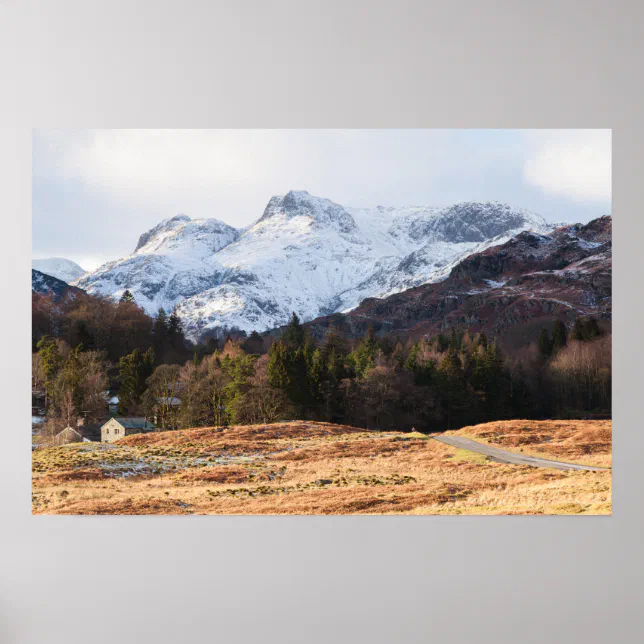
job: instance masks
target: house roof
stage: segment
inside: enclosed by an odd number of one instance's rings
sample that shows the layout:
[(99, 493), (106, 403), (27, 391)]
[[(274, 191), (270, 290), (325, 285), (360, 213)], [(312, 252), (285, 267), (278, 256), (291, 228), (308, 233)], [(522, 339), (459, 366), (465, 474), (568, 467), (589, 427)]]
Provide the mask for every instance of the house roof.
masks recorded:
[(67, 426), (57, 434), (56, 433), (56, 437), (60, 436), (64, 434), (69, 434), (70, 432), (76, 435), (80, 438), (82, 438), (82, 435), (74, 428), (70, 426)]
[(113, 420), (117, 421), (121, 426), (125, 428), (148, 429), (153, 429), (155, 426), (144, 417), (114, 417)]
[(101, 428), (104, 422), (95, 423), (85, 424), (75, 429), (85, 438), (94, 441), (100, 441), (101, 437)]

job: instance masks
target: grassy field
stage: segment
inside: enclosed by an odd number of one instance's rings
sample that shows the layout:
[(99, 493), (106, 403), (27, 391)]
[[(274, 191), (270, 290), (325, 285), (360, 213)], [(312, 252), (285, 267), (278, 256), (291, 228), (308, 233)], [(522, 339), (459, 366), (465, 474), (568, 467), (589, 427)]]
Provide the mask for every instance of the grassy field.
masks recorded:
[[(495, 463), (478, 454), (454, 448), (417, 433), (371, 432), (341, 425), (304, 421), (264, 425), (198, 429), (130, 436), (112, 444), (84, 443), (39, 450), (33, 453), (33, 513), (38, 514), (488, 514), (611, 514), (611, 472), (572, 472)], [(456, 433), (507, 449), (573, 462), (610, 465), (610, 421), (509, 421), (464, 428)]]

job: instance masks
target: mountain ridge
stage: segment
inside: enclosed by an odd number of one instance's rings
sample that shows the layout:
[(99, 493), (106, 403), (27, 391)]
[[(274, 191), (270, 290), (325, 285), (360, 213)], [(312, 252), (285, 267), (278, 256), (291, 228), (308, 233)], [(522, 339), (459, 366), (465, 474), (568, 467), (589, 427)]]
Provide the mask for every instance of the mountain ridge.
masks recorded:
[(524, 230), (502, 244), (490, 245), (455, 262), (446, 277), (440, 281), (415, 287), (383, 298), (365, 298), (359, 306), (349, 312), (324, 316), (305, 323), (316, 337), (321, 337), (331, 325), (350, 337), (359, 337), (370, 327), (380, 334), (391, 332), (419, 337), (431, 335), (454, 328), (506, 338), (510, 344), (523, 344), (535, 339), (535, 334), (545, 325), (560, 319), (570, 327), (577, 317), (591, 316), (608, 321), (612, 319), (612, 216), (603, 216), (585, 224), (568, 224), (546, 234)]
[(445, 207), (351, 208), (298, 189), (270, 199), (261, 216), (250, 226), (238, 230), (216, 219), (193, 219), (183, 214), (164, 220), (140, 236), (133, 254), (109, 263), (81, 277), (75, 284), (93, 294), (117, 298), (127, 289), (150, 315), (160, 307), (170, 309), (176, 306), (189, 338), (196, 339), (205, 333), (222, 334), (232, 329), (265, 331), (285, 323), (294, 310), (306, 321), (327, 313), (352, 309), (366, 297), (391, 294), (428, 281), (440, 279), (452, 262), (495, 240), (499, 243), (527, 228), (544, 233), (552, 229), (540, 215), (497, 202), (464, 202)]

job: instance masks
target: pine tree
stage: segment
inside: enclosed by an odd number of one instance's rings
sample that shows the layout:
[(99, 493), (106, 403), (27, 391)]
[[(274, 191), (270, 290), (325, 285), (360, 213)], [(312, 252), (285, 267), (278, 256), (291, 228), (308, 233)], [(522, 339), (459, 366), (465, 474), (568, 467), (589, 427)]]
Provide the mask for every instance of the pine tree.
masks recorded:
[(353, 365), (356, 374), (358, 378), (362, 378), (367, 370), (373, 365), (377, 350), (378, 349), (374, 331), (370, 325), (364, 336), (349, 357)]
[(222, 369), (231, 380), (226, 387), (226, 396), (231, 403), (233, 399), (240, 399), (250, 388), (250, 378), (254, 375), (257, 356), (242, 353), (232, 357), (226, 356), (222, 364)]
[(449, 347), (449, 341), (443, 333), (439, 333), (436, 338), (436, 343), (438, 351), (442, 353), (446, 351)]
[(118, 410), (119, 414), (124, 415), (141, 402), (142, 396), (146, 388), (146, 381), (152, 374), (154, 370), (155, 356), (153, 349), (151, 348), (144, 353), (137, 349), (119, 360), (119, 375), (120, 385)]
[(208, 339), (205, 346), (205, 353), (209, 355), (215, 353), (219, 348), (219, 343), (216, 338), (211, 336)]
[(322, 403), (321, 408), (324, 420), (332, 421), (334, 415), (337, 411), (339, 404), (339, 388), (340, 378), (338, 378), (334, 369), (336, 365), (336, 357), (334, 349), (330, 354), (325, 373), (326, 378), (321, 382), (321, 393)]
[(158, 337), (164, 337), (168, 332), (168, 321), (167, 314), (163, 307), (160, 307), (157, 313), (154, 323), (153, 329), (153, 333)]
[(43, 336), (37, 344), (38, 351), (42, 359), (43, 368), (46, 376), (49, 379), (53, 378), (57, 371), (62, 365), (62, 357), (59, 352), (56, 340), (49, 336)]
[(407, 354), (406, 350), (401, 341), (397, 339), (394, 349), (392, 353), (392, 357), (398, 366), (402, 368), (406, 362)]
[(183, 333), (183, 326), (181, 320), (178, 315), (175, 307), (172, 312), (168, 319), (167, 324), (167, 335), (171, 337), (177, 337)]
[(120, 299), (120, 302), (129, 303), (134, 303), (134, 297), (131, 292), (127, 289), (123, 292), (123, 293)]
[(284, 341), (281, 340), (272, 344), (269, 350), (268, 371), (269, 384), (273, 387), (286, 391), (289, 389), (291, 384), (289, 366), (289, 351)]
[(133, 407), (136, 402), (138, 383), (138, 376), (137, 367), (140, 360), (140, 350), (135, 348), (133, 352), (120, 358), (119, 363), (119, 376), (120, 384), (118, 410), (119, 415), (126, 415), (129, 409)]
[(500, 350), (495, 339), (493, 343), (488, 346), (485, 352), (485, 360), (486, 368), (490, 374), (497, 376), (501, 373), (503, 366), (503, 361)]
[(144, 376), (144, 380), (150, 375), (151, 375), (154, 370), (156, 359), (155, 353), (152, 347), (149, 347), (143, 355), (143, 370), (146, 375)]
[(596, 318), (587, 318), (584, 327), (586, 340), (590, 340), (601, 335), (601, 331)]
[(469, 381), (472, 377), (476, 364), (472, 350), (470, 349), (468, 345), (463, 345), (461, 352), (464, 377)]
[(58, 344), (55, 339), (50, 336), (45, 335), (38, 341), (37, 346), (38, 352), (41, 358), (45, 380), (44, 384), (46, 397), (45, 401), (46, 405), (54, 395), (54, 382), (56, 375), (63, 364), (63, 358), (59, 351)]
[(552, 334), (552, 353), (555, 354), (567, 345), (567, 330), (565, 324), (558, 319), (554, 324)]
[(344, 369), (343, 361), (334, 346), (328, 353), (327, 360), (327, 365), (326, 369), (327, 373), (332, 380), (336, 382), (339, 382), (343, 375)]
[(248, 338), (241, 345), (242, 349), (248, 353), (261, 354), (264, 346), (262, 337), (257, 331), (253, 330)]
[(334, 350), (339, 358), (343, 358), (348, 354), (349, 350), (347, 341), (340, 330), (331, 322), (323, 343), (323, 351), (328, 356), (331, 351)]
[(459, 335), (454, 327), (452, 327), (450, 336), (449, 345), (449, 350), (460, 350), (460, 340)]
[(584, 326), (581, 318), (576, 318), (571, 334), (571, 339), (577, 341), (584, 341)]
[(510, 390), (509, 394), (511, 411), (513, 418), (523, 418), (528, 416), (531, 412), (531, 392), (527, 382), (526, 374), (523, 366), (520, 362), (515, 368), (515, 372), (510, 376), (509, 383)]
[(447, 429), (450, 429), (456, 425), (461, 414), (468, 406), (466, 386), (461, 363), (457, 352), (453, 350), (449, 350), (442, 360), (438, 368), (438, 373), (440, 377), (439, 388), (443, 405), (445, 408)]
[(571, 339), (578, 341), (587, 341), (592, 339), (601, 335), (601, 331), (596, 318), (577, 318), (573, 327), (571, 335)]
[(380, 349), (383, 353), (387, 357), (391, 356), (394, 350), (395, 346), (390, 337), (386, 336), (381, 338), (378, 344)]
[(477, 344), (471, 355), (472, 361), (470, 381), (476, 392), (483, 396), (484, 396), (485, 379), (485, 369), (486, 363), (485, 359), (486, 355), (486, 348), (479, 344)]
[(306, 406), (312, 404), (312, 398), (308, 376), (309, 358), (308, 352), (311, 350), (301, 346), (300, 348), (290, 352), (288, 365), (290, 373), (290, 386), (286, 392), (290, 399), (297, 405)]
[(56, 393), (59, 403), (67, 392), (75, 409), (80, 409), (82, 402), (82, 397), (80, 387), (82, 376), (80, 364), (80, 355), (82, 347), (79, 344), (74, 350), (70, 352), (60, 372), (60, 377), (57, 384), (59, 389)]
[(366, 330), (364, 337), (365, 342), (367, 342), (374, 346), (376, 345), (376, 335), (374, 330), (372, 326), (370, 325), (369, 325)]
[(296, 348), (300, 347), (304, 342), (305, 337), (304, 330), (296, 313), (294, 312), (283, 334), (282, 339), (286, 345)]
[(164, 362), (164, 356), (166, 352), (168, 331), (168, 319), (165, 310), (161, 307), (158, 311), (153, 323), (152, 333), (153, 337), (153, 345), (160, 362)]
[(540, 356), (543, 360), (547, 360), (551, 356), (552, 350), (552, 346), (550, 338), (547, 329), (543, 328), (539, 336), (538, 343), (538, 348)]
[(496, 340), (488, 346), (483, 357), (484, 365), (485, 381), (484, 385), (485, 397), (485, 409), (488, 420), (501, 417), (504, 412), (504, 407), (502, 399), (504, 386), (503, 359), (497, 345)]
[(95, 343), (94, 338), (89, 328), (86, 320), (82, 319), (78, 319), (73, 321), (74, 331), (74, 335), (76, 336), (78, 343), (83, 345), (84, 349), (90, 350), (95, 348)]
[(321, 402), (323, 398), (323, 383), (328, 379), (327, 368), (327, 363), (325, 365), (323, 353), (320, 348), (316, 348), (312, 353), (308, 369), (308, 377), (310, 393), (315, 402)]
[(407, 358), (404, 363), (404, 368), (407, 370), (415, 373), (417, 369), (418, 365), (418, 355), (420, 351), (420, 345), (417, 343), (412, 346), (412, 347), (408, 354)]

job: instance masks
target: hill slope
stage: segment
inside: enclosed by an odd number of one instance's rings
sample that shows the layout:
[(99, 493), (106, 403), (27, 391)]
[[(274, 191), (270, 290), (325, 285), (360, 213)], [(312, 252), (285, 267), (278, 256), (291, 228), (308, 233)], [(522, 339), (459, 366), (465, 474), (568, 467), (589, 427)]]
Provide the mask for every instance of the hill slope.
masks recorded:
[(32, 269), (32, 292), (37, 293), (42, 295), (47, 294), (52, 294), (57, 301), (72, 294), (72, 296), (83, 293), (82, 289), (70, 285), (62, 280), (34, 269)]

